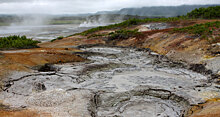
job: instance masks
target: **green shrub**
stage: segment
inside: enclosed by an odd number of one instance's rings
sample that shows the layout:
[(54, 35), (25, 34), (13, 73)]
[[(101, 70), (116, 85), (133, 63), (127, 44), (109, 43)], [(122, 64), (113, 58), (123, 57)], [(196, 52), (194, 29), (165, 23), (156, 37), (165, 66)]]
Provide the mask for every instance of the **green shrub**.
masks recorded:
[(53, 42), (57, 40), (58, 39), (53, 39), (49, 42)]
[(64, 38), (63, 36), (60, 36), (55, 39), (60, 40)]
[(109, 34), (108, 38), (109, 40), (122, 39), (127, 39), (131, 37), (135, 37), (142, 34), (140, 32), (139, 33), (137, 29), (133, 30), (120, 30), (110, 33)]
[(25, 48), (29, 48), (38, 47), (37, 44), (37, 43), (41, 43), (38, 41), (34, 41), (36, 40), (29, 39), (25, 36), (19, 36), (13, 35), (15, 36), (4, 37), (0, 37), (0, 49), (12, 49), (16, 48), (20, 49)]
[(88, 37), (88, 38), (97, 37), (102, 37), (107, 35), (105, 34), (93, 34), (89, 36)]
[(57, 40), (61, 40), (65, 37), (62, 36), (57, 37), (56, 39), (52, 39), (51, 42), (53, 42)]
[(206, 38), (212, 35), (214, 31), (220, 30), (219, 29), (220, 25), (220, 21), (216, 21), (214, 22), (210, 22), (202, 24), (195, 24), (194, 26), (190, 26), (182, 28), (175, 28), (171, 31), (174, 33), (176, 32), (183, 33), (187, 33), (197, 35), (204, 39), (205, 38)]
[(220, 18), (220, 6), (216, 6), (214, 7), (202, 8), (196, 9), (187, 14), (188, 17), (191, 18), (198, 18), (209, 19), (213, 19)]

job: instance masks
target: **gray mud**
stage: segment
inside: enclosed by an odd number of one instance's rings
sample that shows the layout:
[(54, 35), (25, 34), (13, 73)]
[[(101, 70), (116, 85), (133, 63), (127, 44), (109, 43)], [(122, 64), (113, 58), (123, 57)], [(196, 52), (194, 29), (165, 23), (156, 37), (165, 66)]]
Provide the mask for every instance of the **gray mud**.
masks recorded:
[(90, 61), (79, 63), (74, 63), (58, 64), (54, 65), (57, 69), (53, 71), (48, 71), (40, 72), (36, 70), (32, 73), (27, 73), (17, 72), (10, 76), (9, 80), (5, 82), (5, 86), (4, 90), (0, 95), (0, 99), (5, 104), (15, 108), (28, 108), (51, 113), (55, 117), (136, 117), (179, 117), (184, 115), (191, 105), (202, 103), (207, 99), (220, 97), (219, 89), (215, 86), (216, 84), (210, 82), (209, 77), (178, 66), (165, 59), (166, 60), (158, 60), (157, 54), (142, 50), (126, 48), (106, 47), (92, 47), (88, 48), (82, 48), (85, 52), (80, 54)]

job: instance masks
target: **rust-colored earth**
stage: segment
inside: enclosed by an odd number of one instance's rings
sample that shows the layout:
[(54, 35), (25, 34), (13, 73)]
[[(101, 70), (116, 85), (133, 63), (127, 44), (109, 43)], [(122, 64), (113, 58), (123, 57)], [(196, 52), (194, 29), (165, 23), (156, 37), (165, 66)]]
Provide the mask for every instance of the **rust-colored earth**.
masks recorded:
[(2, 77), (8, 74), (12, 71), (30, 71), (32, 67), (46, 64), (47, 63), (55, 64), (56, 63), (76, 62), (80, 62), (85, 60), (75, 54), (72, 53), (77, 52), (81, 51), (80, 50), (67, 48), (36, 48), (34, 49), (29, 49), (17, 50), (5, 51), (1, 52), (4, 53), (0, 55), (0, 76), (2, 76)]
[(39, 113), (31, 110), (27, 110), (15, 111), (6, 111), (0, 110), (0, 117), (53, 117), (48, 113), (41, 113), (43, 112)]
[(210, 99), (209, 101), (208, 99), (206, 103), (194, 106), (193, 106), (189, 112), (189, 117), (220, 117), (220, 99)]

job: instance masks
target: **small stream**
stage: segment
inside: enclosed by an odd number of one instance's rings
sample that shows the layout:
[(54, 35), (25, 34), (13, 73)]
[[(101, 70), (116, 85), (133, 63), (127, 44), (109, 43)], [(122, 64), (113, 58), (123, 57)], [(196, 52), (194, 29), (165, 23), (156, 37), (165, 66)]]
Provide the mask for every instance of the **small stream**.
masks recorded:
[(105, 47), (92, 47), (88, 48), (81, 48), (84, 52), (78, 54), (88, 59), (88, 61), (79, 63), (73, 63), (57, 64), (53, 66), (56, 70), (48, 72), (44, 72), (34, 71), (33, 73), (17, 72), (12, 75), (6, 83), (5, 91), (0, 93), (0, 100), (14, 108), (27, 108), (50, 113), (55, 117), (179, 117), (184, 115), (191, 105), (202, 103), (209, 98), (220, 97), (219, 89), (215, 86), (216, 84), (210, 82), (208, 77), (203, 75), (186, 69), (169, 61), (165, 58), (161, 57), (155, 53), (143, 50), (129, 48)]

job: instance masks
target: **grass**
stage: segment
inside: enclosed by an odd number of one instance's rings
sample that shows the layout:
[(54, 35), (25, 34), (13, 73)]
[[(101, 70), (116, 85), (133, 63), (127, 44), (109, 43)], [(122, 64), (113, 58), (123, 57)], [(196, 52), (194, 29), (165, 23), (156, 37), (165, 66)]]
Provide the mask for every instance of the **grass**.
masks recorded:
[(218, 40), (219, 40), (220, 35), (219, 35), (216, 37), (211, 36), (213, 35), (213, 32), (219, 31), (220, 25), (220, 21), (216, 21), (214, 22), (210, 22), (202, 24), (195, 24), (195, 25), (182, 28), (175, 28), (170, 32), (174, 33), (178, 32), (179, 33), (186, 33), (193, 34), (199, 36), (200, 36), (201, 39), (206, 39), (211, 38), (211, 40), (207, 40), (211, 43), (213, 43), (217, 41)]
[(0, 37), (0, 49), (18, 49), (31, 48), (38, 47), (37, 44), (37, 43), (41, 43), (38, 41), (37, 41), (30, 39), (25, 36), (19, 36), (13, 35), (15, 36), (4, 37)]
[(143, 34), (140, 32), (138, 32), (138, 29), (133, 30), (129, 30), (121, 29), (122, 30), (117, 30), (113, 32), (106, 34), (90, 34), (92, 35), (88, 36), (88, 40), (89, 38), (98, 37), (104, 37), (108, 38), (108, 40), (124, 39), (129, 39), (127, 38), (135, 37)]
[(185, 33), (186, 32), (190, 34), (201, 35), (210, 35), (214, 32), (212, 31), (218, 30), (219, 27), (220, 29), (220, 21), (216, 21), (214, 22), (210, 22), (202, 24), (195, 24), (195, 25), (182, 28), (174, 28), (173, 30), (174, 32), (178, 32)]
[(178, 17), (162, 18), (154, 18), (138, 19), (130, 19), (120, 23), (106, 26), (101, 26), (94, 28), (88, 30), (81, 33), (77, 33), (76, 35), (82, 35), (86, 36), (87, 35), (101, 30), (110, 29), (121, 29), (131, 26), (138, 25), (143, 23), (154, 22), (171, 22), (181, 20), (183, 20), (187, 18), (183, 16), (182, 17)]
[(89, 38), (100, 37), (106, 36), (108, 34), (93, 34), (87, 37), (89, 40)]
[(61, 40), (65, 37), (62, 36), (60, 36), (55, 39), (51, 40), (51, 42), (53, 42), (57, 40)]
[(140, 32), (139, 33), (137, 29), (134, 30), (119, 30), (108, 34), (108, 38), (109, 40), (122, 39), (127, 39), (133, 37), (135, 37), (142, 34)]
[(64, 38), (63, 36), (56, 37), (58, 38), (56, 39), (60, 40)]

